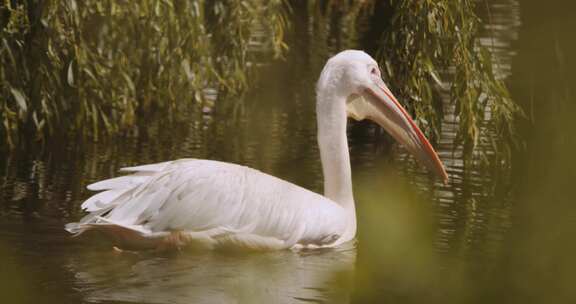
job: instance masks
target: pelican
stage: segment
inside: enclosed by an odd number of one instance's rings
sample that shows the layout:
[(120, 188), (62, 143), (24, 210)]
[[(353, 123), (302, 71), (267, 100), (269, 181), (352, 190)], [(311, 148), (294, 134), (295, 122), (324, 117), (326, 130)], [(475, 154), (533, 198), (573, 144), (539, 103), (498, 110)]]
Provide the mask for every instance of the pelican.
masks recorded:
[(357, 50), (345, 50), (330, 58), (321, 72), (316, 91), (317, 134), (324, 179), (324, 196), (251, 168), (235, 164), (210, 160), (184, 159), (120, 169), (131, 174), (96, 182), (88, 186), (88, 190), (101, 191), (84, 202), (81, 207), (89, 213), (77, 223), (68, 223), (65, 229), (76, 236), (90, 229), (100, 231), (111, 237), (117, 247), (130, 250), (191, 247), (216, 249), (229, 247), (262, 250), (332, 247), (354, 240), (357, 230), (355, 206), (352, 189), (351, 170), (346, 130), (348, 116), (358, 120), (369, 119), (380, 125), (420, 161), (446, 182), (448, 177), (439, 157), (421, 131), (382, 80), (377, 62), (365, 52)]

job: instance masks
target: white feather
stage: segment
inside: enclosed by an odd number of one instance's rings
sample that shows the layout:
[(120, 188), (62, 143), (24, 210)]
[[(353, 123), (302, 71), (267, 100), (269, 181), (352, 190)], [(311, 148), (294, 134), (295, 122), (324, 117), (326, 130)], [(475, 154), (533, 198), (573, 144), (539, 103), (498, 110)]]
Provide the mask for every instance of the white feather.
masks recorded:
[(116, 190), (110, 190), (98, 193), (99, 194), (94, 195), (84, 202), (81, 206), (82, 209), (89, 212), (100, 210), (106, 207), (122, 194), (126, 190), (120, 189)]
[(101, 181), (88, 185), (87, 188), (92, 191), (96, 191), (116, 189), (126, 189), (132, 187), (130, 186), (138, 185), (142, 183), (149, 178), (147, 176), (133, 175), (126, 176), (122, 176)]
[(120, 169), (121, 172), (158, 172), (163, 170), (168, 164), (172, 163), (172, 161), (168, 161), (168, 162), (157, 163), (145, 165), (130, 167), (125, 167)]

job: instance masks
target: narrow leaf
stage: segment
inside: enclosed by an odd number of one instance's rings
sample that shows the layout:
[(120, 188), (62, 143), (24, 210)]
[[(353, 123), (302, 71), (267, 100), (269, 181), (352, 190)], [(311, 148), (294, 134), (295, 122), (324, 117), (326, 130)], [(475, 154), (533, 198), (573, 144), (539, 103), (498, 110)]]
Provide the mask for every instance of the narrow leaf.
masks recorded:
[(73, 61), (71, 61), (68, 67), (67, 76), (67, 80), (69, 85), (73, 87), (74, 87), (74, 80), (73, 65)]
[(15, 99), (18, 105), (22, 111), (26, 112), (27, 110), (27, 104), (25, 95), (19, 90), (15, 88), (10, 88), (11, 92)]

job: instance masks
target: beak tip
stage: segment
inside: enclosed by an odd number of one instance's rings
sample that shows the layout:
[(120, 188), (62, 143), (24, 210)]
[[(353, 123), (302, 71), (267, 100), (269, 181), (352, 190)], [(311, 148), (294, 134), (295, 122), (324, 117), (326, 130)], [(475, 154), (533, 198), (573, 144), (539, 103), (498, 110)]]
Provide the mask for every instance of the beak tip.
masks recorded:
[(441, 178), (444, 185), (447, 185), (449, 180), (449, 177), (444, 167), (440, 161), (440, 165), (438, 169), (438, 174)]

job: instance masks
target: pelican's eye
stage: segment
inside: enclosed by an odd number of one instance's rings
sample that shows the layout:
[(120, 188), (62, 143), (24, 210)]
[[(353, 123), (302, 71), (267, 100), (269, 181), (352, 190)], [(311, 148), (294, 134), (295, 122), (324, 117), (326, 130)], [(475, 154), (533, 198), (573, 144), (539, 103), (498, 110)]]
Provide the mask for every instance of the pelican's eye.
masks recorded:
[(371, 74), (374, 75), (379, 76), (379, 69), (376, 67), (372, 67), (370, 71)]

